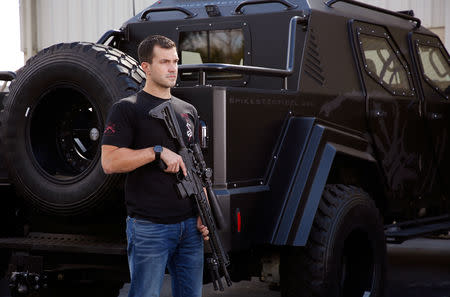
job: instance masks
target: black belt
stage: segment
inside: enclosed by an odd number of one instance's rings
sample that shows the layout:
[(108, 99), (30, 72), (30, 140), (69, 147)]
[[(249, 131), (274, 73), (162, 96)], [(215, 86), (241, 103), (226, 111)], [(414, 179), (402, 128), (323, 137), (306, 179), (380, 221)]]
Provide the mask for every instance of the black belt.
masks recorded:
[(145, 220), (150, 221), (149, 219), (140, 215), (132, 213), (132, 214), (127, 215), (131, 218), (134, 218), (140, 220)]

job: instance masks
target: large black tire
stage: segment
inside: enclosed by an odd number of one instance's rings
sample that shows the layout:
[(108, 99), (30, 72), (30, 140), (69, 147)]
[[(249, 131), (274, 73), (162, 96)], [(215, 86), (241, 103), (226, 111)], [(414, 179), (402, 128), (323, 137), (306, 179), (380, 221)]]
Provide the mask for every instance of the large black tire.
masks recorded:
[(359, 188), (340, 185), (326, 185), (313, 225), (307, 245), (303, 247), (290, 247), (282, 254), (280, 266), (281, 292), (283, 297), (362, 297), (369, 292), (371, 297), (381, 297), (385, 295), (386, 266), (386, 247), (382, 221), (378, 210), (369, 195)]
[(131, 57), (113, 48), (93, 43), (68, 43), (55, 45), (45, 49), (29, 60), (17, 74), (17, 78), (11, 83), (9, 95), (4, 99), (4, 108), (0, 117), (2, 128), (2, 140), (5, 153), (5, 158), (11, 180), (21, 195), (36, 209), (47, 214), (65, 216), (86, 213), (108, 197), (118, 183), (119, 175), (105, 175), (101, 167), (100, 156), (101, 139), (108, 110), (115, 101), (138, 91), (145, 77), (137, 62)]

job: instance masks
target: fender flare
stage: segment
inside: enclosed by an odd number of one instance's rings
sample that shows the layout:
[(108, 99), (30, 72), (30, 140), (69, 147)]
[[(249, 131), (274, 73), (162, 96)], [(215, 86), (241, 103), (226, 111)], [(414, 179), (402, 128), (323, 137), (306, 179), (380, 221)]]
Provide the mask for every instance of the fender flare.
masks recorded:
[(288, 121), (277, 146), (268, 176), (268, 182), (270, 190), (269, 199), (266, 199), (264, 208), (270, 213), (265, 214), (267, 235), (264, 241), (271, 244), (280, 245), (305, 246), (308, 238), (321, 197), (337, 153), (349, 156), (366, 162), (377, 163), (371, 151), (371, 146), (367, 139), (359, 132), (334, 125), (312, 117), (292, 117)]

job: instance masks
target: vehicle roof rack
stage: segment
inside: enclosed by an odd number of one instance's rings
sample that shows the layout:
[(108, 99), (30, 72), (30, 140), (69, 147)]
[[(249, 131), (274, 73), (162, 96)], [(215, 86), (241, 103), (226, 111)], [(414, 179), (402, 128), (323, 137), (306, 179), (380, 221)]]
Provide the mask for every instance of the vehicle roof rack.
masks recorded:
[(140, 17), (141, 22), (142, 21), (146, 21), (149, 14), (155, 12), (161, 12), (174, 11), (178, 11), (183, 13), (186, 15), (185, 19), (193, 18), (197, 16), (197, 14), (190, 11), (182, 7), (151, 7), (143, 12)]
[(408, 15), (414, 17), (415, 15), (415, 14), (413, 10), (404, 10), (400, 11), (396, 11), (399, 13)]
[(261, 4), (278, 3), (283, 5), (287, 7), (287, 10), (291, 10), (296, 8), (299, 6), (284, 0), (251, 0), (249, 1), (245, 1), (239, 4), (235, 9), (234, 14), (241, 14), (243, 13), (242, 10), (243, 7), (249, 5)]
[(11, 71), (0, 71), (0, 81), (11, 81), (15, 79), (16, 77), (16, 73)]
[(324, 3), (329, 7), (332, 7), (332, 5), (338, 2), (343, 2), (357, 6), (358, 6), (376, 11), (395, 16), (400, 18), (409, 20), (415, 22), (416, 22), (416, 28), (419, 28), (421, 25), (421, 20), (407, 14), (401, 13), (396, 12), (385, 9), (367, 4), (360, 2), (352, 0), (330, 0)]

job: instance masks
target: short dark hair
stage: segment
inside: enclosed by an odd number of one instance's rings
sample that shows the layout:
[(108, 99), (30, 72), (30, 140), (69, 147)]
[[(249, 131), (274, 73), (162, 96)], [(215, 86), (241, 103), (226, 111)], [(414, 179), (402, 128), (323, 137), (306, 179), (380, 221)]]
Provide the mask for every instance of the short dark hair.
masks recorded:
[(170, 39), (164, 36), (158, 35), (151, 35), (146, 38), (142, 41), (141, 42), (138, 47), (138, 56), (140, 63), (145, 62), (152, 63), (153, 54), (153, 50), (156, 45), (162, 48), (169, 49), (175, 47), (176, 47), (175, 43)]

